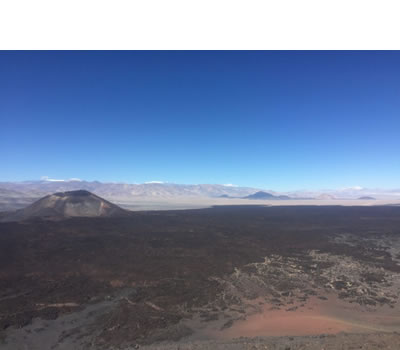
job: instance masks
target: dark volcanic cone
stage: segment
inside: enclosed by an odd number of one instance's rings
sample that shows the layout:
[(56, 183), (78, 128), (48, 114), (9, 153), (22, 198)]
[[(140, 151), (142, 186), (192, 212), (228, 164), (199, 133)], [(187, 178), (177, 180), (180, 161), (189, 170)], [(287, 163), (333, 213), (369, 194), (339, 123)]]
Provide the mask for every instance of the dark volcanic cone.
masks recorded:
[(83, 190), (79, 190), (73, 191), (55, 193), (44, 197), (25, 208), (5, 216), (0, 221), (18, 221), (36, 218), (59, 219), (74, 217), (117, 217), (129, 215), (129, 212), (110, 202), (90, 192)]
[(289, 196), (283, 195), (276, 196), (270, 193), (261, 191), (259, 191), (255, 193), (242, 198), (246, 199), (263, 200), (284, 200), (291, 199)]

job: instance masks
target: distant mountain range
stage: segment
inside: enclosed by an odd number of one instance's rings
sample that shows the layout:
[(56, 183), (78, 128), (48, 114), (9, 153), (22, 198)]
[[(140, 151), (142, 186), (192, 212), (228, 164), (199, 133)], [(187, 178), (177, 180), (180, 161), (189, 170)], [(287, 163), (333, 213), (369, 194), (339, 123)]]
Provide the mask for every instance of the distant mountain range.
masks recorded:
[(21, 193), (31, 196), (38, 196), (58, 192), (78, 190), (86, 190), (106, 198), (125, 198), (129, 199), (137, 197), (174, 198), (179, 197), (218, 197), (225, 194), (226, 195), (236, 197), (243, 197), (259, 191), (259, 189), (247, 187), (238, 187), (230, 185), (209, 184), (187, 185), (183, 184), (161, 183), (156, 182), (140, 184), (112, 183), (104, 183), (97, 181), (92, 182), (75, 180), (65, 181), (53, 181), (42, 180), (38, 181), (12, 182), (0, 182), (0, 196), (2, 191), (8, 191), (11, 196)]
[(46, 179), (37, 181), (11, 182), (0, 182), (0, 211), (22, 208), (47, 195), (59, 192), (82, 190), (89, 191), (112, 202), (120, 204), (130, 204), (141, 201), (173, 201), (217, 198), (229, 200), (230, 198), (252, 200), (278, 200), (301, 199), (330, 200), (343, 199), (364, 200), (381, 199), (400, 200), (400, 190), (365, 189), (360, 187), (355, 187), (336, 190), (279, 192), (249, 187), (240, 187), (231, 185), (209, 184), (179, 184), (155, 182), (140, 184), (114, 183), (104, 183), (97, 181), (82, 181), (77, 179), (65, 180), (56, 180)]

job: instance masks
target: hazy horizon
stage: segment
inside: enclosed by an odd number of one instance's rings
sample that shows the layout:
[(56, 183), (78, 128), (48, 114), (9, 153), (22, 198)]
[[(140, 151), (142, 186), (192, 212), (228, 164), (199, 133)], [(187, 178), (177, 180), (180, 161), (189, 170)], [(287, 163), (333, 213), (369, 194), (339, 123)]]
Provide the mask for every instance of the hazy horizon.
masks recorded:
[(185, 183), (169, 182), (158, 180), (153, 180), (142, 182), (105, 181), (81, 179), (77, 178), (54, 179), (43, 175), (40, 179), (33, 179), (17, 181), (9, 180), (2, 180), (0, 183), (21, 183), (40, 182), (55, 183), (78, 182), (86, 182), (90, 183), (97, 182), (103, 184), (149, 185), (154, 185), (199, 186), (205, 185), (218, 186), (222, 186), (230, 188), (252, 188), (256, 190), (270, 191), (286, 193), (305, 192), (313, 192), (317, 193), (326, 191), (327, 192), (353, 191), (355, 192), (370, 191), (387, 192), (400, 190), (399, 188), (379, 187), (372, 188), (372, 187), (353, 186), (349, 186), (337, 188), (332, 187), (322, 188), (301, 188), (276, 190), (273, 185), (266, 187), (257, 187), (246, 185), (240, 186), (235, 184), (211, 183)]

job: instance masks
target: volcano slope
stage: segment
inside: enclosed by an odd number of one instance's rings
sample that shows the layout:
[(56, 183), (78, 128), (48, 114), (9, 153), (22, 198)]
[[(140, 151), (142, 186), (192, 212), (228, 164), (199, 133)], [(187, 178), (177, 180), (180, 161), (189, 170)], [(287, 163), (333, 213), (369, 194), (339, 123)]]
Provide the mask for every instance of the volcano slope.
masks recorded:
[(0, 221), (6, 222), (9, 221), (21, 221), (34, 219), (59, 220), (65, 219), (71, 217), (115, 217), (128, 216), (129, 212), (106, 200), (88, 191), (82, 190), (60, 192), (45, 196), (25, 208), (13, 212), (0, 215)]
[(129, 349), (133, 348), (166, 349), (188, 348), (199, 349), (229, 348), (308, 349), (350, 349), (356, 346), (368, 349), (394, 348), (400, 341), (399, 292), (400, 288), (400, 207), (285, 207), (230, 206), (196, 210), (151, 212), (136, 212), (124, 217), (73, 217), (61, 221), (34, 219), (29, 221), (0, 223), (0, 349)]

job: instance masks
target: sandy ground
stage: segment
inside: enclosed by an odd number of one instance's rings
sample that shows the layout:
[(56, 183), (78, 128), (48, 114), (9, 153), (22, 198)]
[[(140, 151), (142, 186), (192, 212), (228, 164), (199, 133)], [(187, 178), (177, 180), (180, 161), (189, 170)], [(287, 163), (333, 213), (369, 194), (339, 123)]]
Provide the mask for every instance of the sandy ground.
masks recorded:
[(206, 208), (219, 205), (255, 205), (278, 206), (291, 206), (300, 205), (323, 206), (330, 205), (353, 206), (393, 205), (400, 205), (400, 200), (323, 200), (254, 200), (222, 198), (205, 198), (192, 197), (188, 198), (168, 198), (164, 199), (144, 198), (139, 198), (134, 201), (130, 200), (113, 198), (113, 202), (126, 209), (135, 211), (148, 210), (170, 210), (191, 209)]
[[(174, 210), (193, 209), (208, 208), (213, 206), (226, 205), (256, 205), (279, 206), (312, 205), (311, 206), (337, 205), (348, 206), (362, 206), (385, 205), (400, 205), (400, 199), (355, 200), (348, 199), (322, 200), (251, 200), (235, 198), (188, 197), (176, 197), (172, 198), (166, 197), (165, 198), (159, 197), (104, 197), (106, 199), (126, 209), (135, 211), (158, 210)], [(28, 198), (15, 202), (8, 199), (0, 198), (0, 212), (5, 211), (10, 211), (23, 208), (41, 198), (34, 198)]]
[(149, 350), (175, 350), (190, 349), (194, 350), (225, 349), (233, 350), (238, 349), (300, 350), (340, 350), (361, 349), (367, 350), (384, 349), (399, 349), (400, 339), (400, 315), (399, 308), (379, 308), (379, 312), (375, 309), (367, 309), (357, 304), (350, 304), (332, 295), (327, 295), (327, 300), (322, 300), (316, 297), (311, 298), (304, 306), (293, 311), (288, 311), (284, 309), (277, 310), (271, 305), (263, 305), (262, 311), (246, 317), (242, 320), (237, 320), (231, 327), (221, 328), (221, 321), (202, 323), (195, 319), (185, 323), (195, 330), (194, 334), (175, 343), (167, 342), (157, 343), (142, 348)]
[[(239, 337), (269, 337), (292, 336), (308, 336), (324, 334), (355, 333), (388, 332), (400, 332), (400, 309), (398, 305), (394, 308), (384, 306), (377, 308), (370, 308), (354, 303), (349, 303), (338, 298), (333, 294), (326, 294), (326, 301), (317, 297), (312, 297), (305, 303), (295, 303), (278, 309), (271, 304), (264, 304), (259, 308), (255, 307), (254, 312), (246, 315), (226, 326), (226, 318), (208, 322), (203, 322), (197, 318), (184, 321), (183, 325), (195, 330), (193, 334), (186, 338), (185, 341), (203, 341), (207, 340), (230, 341)], [(255, 301), (247, 301), (249, 303), (259, 304)]]
[(168, 344), (168, 343), (142, 347), (139, 349), (148, 350), (353, 350), (357, 349), (368, 350), (399, 350), (400, 334), (392, 333), (378, 333), (360, 334), (354, 333), (350, 334), (346, 333), (341, 333), (336, 335), (327, 335), (323, 334), (316, 336), (284, 337), (262, 337), (250, 338), (242, 337), (232, 340), (222, 340), (196, 341), (189, 343)]
[[(231, 327), (223, 328), (223, 320), (212, 322), (202, 322), (195, 318), (184, 321), (182, 325), (191, 327), (195, 333), (176, 342), (157, 342), (150, 346), (127, 345), (117, 349), (129, 350), (138, 348), (151, 350), (214, 349), (292, 349), (312, 350), (317, 349), (352, 349), (356, 348), (369, 349), (396, 349), (400, 341), (400, 314), (398, 309), (380, 309), (378, 315), (372, 310), (367, 310), (359, 305), (351, 305), (329, 295), (327, 301), (312, 297), (302, 308), (292, 311), (271, 309), (273, 305), (264, 305), (261, 313), (256, 312), (245, 319), (236, 321)], [(112, 300), (107, 300), (87, 306), (83, 310), (62, 316), (54, 320), (35, 319), (31, 324), (23, 328), (8, 330), (6, 339), (0, 342), (0, 349), (9, 350), (41, 350), (45, 349), (66, 350), (101, 349), (92, 343), (93, 332), (90, 336), (93, 321), (99, 316), (111, 310), (120, 300), (125, 298), (130, 290), (125, 290)]]
[(329, 296), (327, 301), (321, 300), (315, 297), (311, 298), (304, 306), (294, 311), (290, 311), (283, 309), (275, 310), (272, 305), (264, 305), (261, 313), (257, 313), (246, 318), (246, 320), (240, 320), (234, 323), (233, 326), (222, 331), (220, 335), (221, 339), (230, 339), (234, 338), (239, 334), (245, 337), (268, 336), (298, 336), (322, 334), (336, 334), (342, 332), (355, 332), (400, 331), (400, 315), (398, 310), (394, 311), (388, 308), (379, 310), (379, 317), (374, 311), (364, 309), (359, 305), (346, 303), (333, 296)]
[[(227, 318), (222, 317), (214, 321), (205, 322), (196, 316), (184, 320), (177, 326), (192, 329), (193, 333), (176, 342), (156, 342), (150, 346), (141, 346), (140, 348), (151, 350), (194, 349), (204, 350), (209, 349), (287, 349), (295, 350), (330, 349), (352, 349), (361, 347), (363, 349), (397, 349), (400, 341), (400, 312), (398, 304), (394, 307), (384, 306), (377, 308), (370, 308), (342, 300), (332, 293), (326, 293), (324, 300), (316, 296), (310, 298), (304, 303), (297, 302), (279, 309), (274, 305), (265, 303), (260, 306), (259, 299), (247, 301), (255, 306), (253, 313), (248, 313), (226, 327)], [(112, 299), (89, 305), (79, 311), (64, 315), (53, 320), (34, 319), (30, 325), (20, 329), (8, 328), (6, 336), (0, 343), (0, 349), (9, 350), (40, 350), (44, 349), (67, 350), (100, 349), (93, 342), (95, 319), (116, 307), (118, 303), (129, 294), (130, 289), (125, 289)], [(131, 345), (117, 349), (132, 349), (139, 348)], [(175, 332), (171, 329), (166, 332)]]

